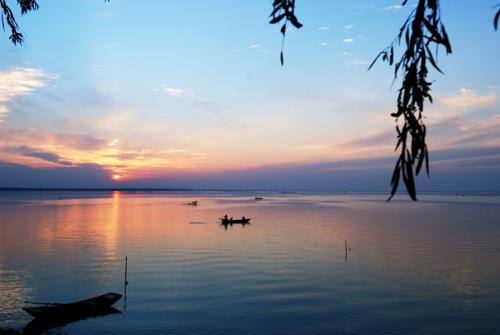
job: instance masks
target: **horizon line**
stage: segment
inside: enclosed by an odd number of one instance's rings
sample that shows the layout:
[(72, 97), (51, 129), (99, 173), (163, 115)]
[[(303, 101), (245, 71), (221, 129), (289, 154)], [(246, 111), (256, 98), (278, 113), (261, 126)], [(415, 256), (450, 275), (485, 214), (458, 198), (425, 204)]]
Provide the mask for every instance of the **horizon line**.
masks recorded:
[[(71, 187), (0, 187), (0, 192), (13, 192), (17, 191), (28, 192), (98, 192), (112, 192), (116, 191), (123, 192), (267, 192), (290, 193), (317, 193), (370, 194), (388, 194), (388, 191), (348, 190), (320, 190), (292, 189), (288, 190), (282, 189), (252, 189), (248, 188), (244, 189), (225, 189), (203, 188), (198, 189), (192, 188), (153, 188), (147, 187), (143, 188), (139, 187), (111, 187), (93, 188)], [(420, 190), (419, 194), (454, 194), (459, 195), (470, 194), (493, 195), (500, 195), (500, 191), (468, 190), (469, 191), (457, 190), (434, 190), (432, 191)]]

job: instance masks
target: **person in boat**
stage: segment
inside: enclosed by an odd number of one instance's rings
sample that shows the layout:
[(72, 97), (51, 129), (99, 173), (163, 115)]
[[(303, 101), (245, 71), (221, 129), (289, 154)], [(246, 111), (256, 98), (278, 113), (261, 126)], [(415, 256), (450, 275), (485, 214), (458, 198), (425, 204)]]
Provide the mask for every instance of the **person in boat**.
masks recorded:
[(243, 215), (242, 217), (242, 221), (245, 222), (246, 219)]

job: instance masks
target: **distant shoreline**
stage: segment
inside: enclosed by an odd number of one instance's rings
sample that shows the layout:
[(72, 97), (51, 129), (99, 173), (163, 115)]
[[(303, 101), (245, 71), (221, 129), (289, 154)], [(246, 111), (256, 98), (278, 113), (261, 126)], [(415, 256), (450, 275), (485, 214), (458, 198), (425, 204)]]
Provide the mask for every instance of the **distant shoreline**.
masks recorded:
[[(0, 187), (0, 192), (97, 192), (117, 192), (142, 193), (146, 192), (150, 193), (157, 192), (187, 192), (191, 193), (200, 192), (238, 192), (261, 193), (299, 194), (332, 194), (336, 195), (361, 194), (370, 194), (387, 195), (389, 191), (371, 191), (349, 190), (282, 190), (242, 189), (203, 189), (181, 188), (137, 188), (131, 187), (93, 188), (76, 188), (38, 187)], [(500, 195), (500, 192), (488, 191), (458, 191), (449, 190), (445, 191), (419, 191), (419, 194), (436, 195), (472, 195), (495, 196)]]

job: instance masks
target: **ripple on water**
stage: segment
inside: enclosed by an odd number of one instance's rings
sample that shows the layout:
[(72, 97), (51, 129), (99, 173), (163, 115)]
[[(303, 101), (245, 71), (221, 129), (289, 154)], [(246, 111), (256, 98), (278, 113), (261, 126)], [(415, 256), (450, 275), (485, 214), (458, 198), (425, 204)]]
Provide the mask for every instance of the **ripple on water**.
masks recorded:
[[(500, 327), (497, 313), (500, 309), (500, 290), (497, 284), (500, 273), (500, 228), (496, 220), (500, 215), (500, 203), (497, 198), (483, 203), (477, 199), (472, 203), (447, 197), (433, 196), (433, 200), (415, 205), (405, 202), (384, 203), (383, 196), (274, 194), (266, 192), (264, 201), (257, 202), (246, 194), (123, 194), (119, 192), (100, 197), (76, 197), (74, 193), (69, 200), (33, 199), (29, 202), (1, 203), (2, 219), (0, 227), (0, 326), (30, 319), (19, 309), (26, 298), (66, 301), (123, 289), (124, 256), (129, 256), (126, 313), (67, 325), (62, 331), (71, 334), (107, 333), (112, 334), (162, 333), (187, 334), (413, 334), (471, 333), (492, 334)], [(214, 221), (223, 214), (252, 217), (252, 224), (244, 227), (236, 226), (225, 230)], [(200, 201), (197, 207), (181, 205), (192, 200)], [(123, 300), (116, 305), (123, 310), (125, 306)], [(345, 255), (345, 239), (350, 249)]]

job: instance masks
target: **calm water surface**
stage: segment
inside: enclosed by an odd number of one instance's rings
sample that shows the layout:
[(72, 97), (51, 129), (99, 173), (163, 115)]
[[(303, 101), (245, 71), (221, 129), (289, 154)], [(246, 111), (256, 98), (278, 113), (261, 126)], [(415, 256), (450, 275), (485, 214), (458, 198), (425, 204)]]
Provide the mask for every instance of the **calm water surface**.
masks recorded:
[[(0, 192), (0, 328), (21, 328), (32, 319), (21, 310), (24, 300), (51, 301), (73, 301), (112, 291), (123, 293), (124, 256), (129, 258), (127, 298), (119, 301), (115, 306), (123, 313), (76, 322), (51, 331), (71, 334), (423, 334), (498, 334), (500, 321), (500, 196), (460, 196), (427, 195), (418, 203), (395, 201), (388, 204), (382, 195), (339, 195), (263, 193), (264, 201), (253, 201), (254, 194), (234, 193), (141, 194), (123, 193)], [(236, 217), (252, 217), (252, 225), (223, 228), (216, 219), (226, 214)], [(182, 203), (198, 199), (199, 207), (187, 206)], [(345, 239), (350, 249), (346, 258)]]

